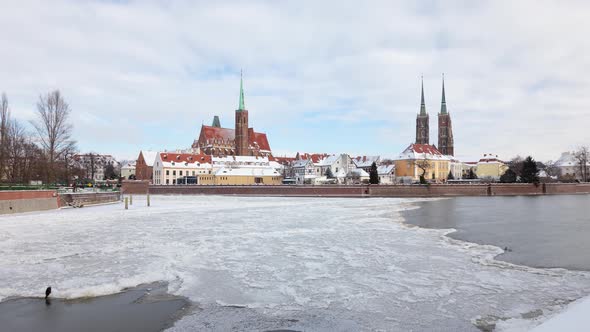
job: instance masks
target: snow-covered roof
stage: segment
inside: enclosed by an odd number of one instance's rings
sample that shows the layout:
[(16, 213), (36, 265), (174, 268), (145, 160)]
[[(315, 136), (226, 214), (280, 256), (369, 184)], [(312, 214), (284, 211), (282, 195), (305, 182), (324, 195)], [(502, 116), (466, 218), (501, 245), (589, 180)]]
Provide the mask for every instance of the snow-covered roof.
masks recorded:
[(301, 168), (305, 167), (312, 162), (308, 159), (302, 159), (300, 160), (295, 160), (292, 165), (293, 168)]
[(325, 153), (317, 153), (313, 154), (305, 153), (297, 153), (298, 160), (311, 160), (313, 163), (317, 163), (320, 159), (324, 158), (329, 155)]
[(379, 175), (388, 175), (395, 171), (395, 165), (391, 164), (393, 165), (382, 165), (377, 167), (377, 171)]
[(195, 169), (193, 168), (211, 168), (211, 156), (207, 155), (201, 155), (181, 153), (177, 153), (161, 152), (159, 155), (159, 159), (162, 163), (162, 167)]
[(156, 157), (158, 153), (157, 151), (146, 150), (142, 150), (140, 153), (142, 154), (145, 162), (147, 166), (152, 167), (155, 161)]
[[(556, 161), (555, 165), (559, 167), (566, 167), (579, 166), (580, 162), (576, 159), (575, 154), (571, 152), (563, 152), (559, 159)], [(587, 163), (588, 166), (590, 166), (590, 159)]]
[(224, 167), (220, 169), (214, 174), (217, 176), (280, 176), (281, 174), (274, 169), (270, 168), (252, 168), (248, 167), (232, 168), (228, 168)]
[(370, 176), (366, 171), (361, 168), (356, 168), (358, 169), (353, 169), (351, 170), (351, 174), (361, 177), (368, 177)]
[(318, 162), (314, 162), (314, 166), (330, 166), (332, 165), (340, 159), (342, 155), (329, 155), (321, 159)]
[(433, 145), (423, 144), (410, 144), (404, 151), (395, 158), (397, 160), (415, 160), (419, 159), (436, 160), (449, 160), (449, 157), (444, 155), (437, 149)]
[(269, 166), (275, 169), (283, 169), (285, 166), (282, 164), (276, 161), (270, 161), (269, 164)]
[(358, 156), (353, 158), (352, 159), (353, 164), (354, 163), (356, 167), (370, 167), (374, 161), (377, 164), (379, 164), (380, 158), (380, 156)]
[(494, 163), (501, 164), (505, 164), (505, 162), (498, 158), (498, 155), (494, 154), (484, 154), (482, 158), (478, 161), (478, 164), (485, 164)]
[(256, 163), (263, 162), (268, 163), (269, 161), (270, 160), (266, 157), (248, 156), (227, 156), (223, 157), (212, 157), (213, 162), (219, 162), (226, 163), (235, 162)]

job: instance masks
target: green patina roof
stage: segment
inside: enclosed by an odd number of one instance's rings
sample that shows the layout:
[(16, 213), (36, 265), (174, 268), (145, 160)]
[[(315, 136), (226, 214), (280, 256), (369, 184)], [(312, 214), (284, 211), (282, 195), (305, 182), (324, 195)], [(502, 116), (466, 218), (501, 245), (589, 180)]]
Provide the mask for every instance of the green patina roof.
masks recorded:
[(221, 127), (220, 122), (219, 116), (215, 115), (212, 123), (212, 127), (215, 127), (219, 128)]
[(243, 85), (242, 73), (241, 71), (240, 80), (240, 90), (239, 105), (238, 110), (245, 110), (244, 98)]
[(424, 116), (427, 115), (426, 110), (424, 96), (423, 79), (422, 77), (421, 92), (421, 102), (420, 111), (420, 115)]
[(442, 89), (442, 93), (441, 110), (440, 114), (447, 114), (446, 100), (445, 96), (444, 79), (444, 75), (443, 73)]

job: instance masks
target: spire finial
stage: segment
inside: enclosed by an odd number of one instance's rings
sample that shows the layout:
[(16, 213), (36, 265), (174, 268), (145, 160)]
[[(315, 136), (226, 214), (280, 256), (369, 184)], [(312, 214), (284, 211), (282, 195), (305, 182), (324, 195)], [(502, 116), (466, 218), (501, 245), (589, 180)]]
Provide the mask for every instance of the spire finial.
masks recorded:
[(441, 114), (447, 114), (446, 99), (445, 95), (444, 78), (444, 72), (442, 75), (442, 93), (441, 110)]
[(238, 110), (245, 110), (244, 100), (243, 83), (243, 77), (242, 70), (240, 70), (240, 90), (239, 105)]
[(425, 102), (424, 97), (423, 76), (421, 76), (421, 99), (420, 114), (421, 116), (425, 116), (426, 114)]

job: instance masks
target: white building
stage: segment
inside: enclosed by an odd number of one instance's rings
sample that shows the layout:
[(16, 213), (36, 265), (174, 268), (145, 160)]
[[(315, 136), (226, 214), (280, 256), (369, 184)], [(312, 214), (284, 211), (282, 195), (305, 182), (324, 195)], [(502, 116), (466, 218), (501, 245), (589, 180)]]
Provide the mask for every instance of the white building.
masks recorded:
[[(565, 178), (574, 178), (572, 179), (582, 180), (582, 171), (580, 166), (580, 162), (576, 158), (574, 152), (563, 152), (560, 157), (556, 162), (555, 165), (559, 170), (560, 177)], [(587, 167), (590, 168), (590, 160), (587, 164)]]
[(126, 162), (121, 168), (121, 173), (120, 175), (122, 178), (127, 180), (133, 178), (131, 177), (135, 177), (135, 169), (136, 171), (135, 163), (133, 162)]
[(374, 162), (378, 167), (380, 164), (380, 156), (359, 156), (357, 157), (352, 158), (352, 162), (356, 168), (358, 168), (363, 169), (366, 173), (370, 172), (370, 168)]
[(379, 178), (380, 184), (394, 184), (395, 182), (395, 167), (394, 163), (389, 165), (382, 165), (377, 167), (377, 170)]
[(212, 156), (212, 165), (214, 172), (215, 172), (221, 168), (260, 168), (267, 168), (272, 169), (277, 165), (271, 163), (267, 157), (251, 156), (234, 156), (216, 157)]
[(300, 160), (295, 160), (292, 164), (293, 173), (296, 180), (296, 183), (301, 184), (308, 184), (315, 183), (315, 180), (317, 177), (315, 173), (315, 168), (311, 159), (298, 159)]
[(449, 163), (450, 171), (453, 176), (454, 179), (461, 179), (463, 175), (464, 171), (464, 163), (458, 160), (453, 158), (452, 156), (449, 156), (450, 160)]
[(153, 183), (156, 185), (193, 184), (197, 184), (198, 175), (205, 174), (211, 174), (213, 171), (211, 156), (181, 153), (160, 152), (156, 156), (153, 166)]
[(347, 154), (338, 154), (336, 155), (329, 155), (325, 157), (320, 159), (318, 162), (314, 162), (315, 172), (317, 177), (316, 179), (316, 183), (329, 182), (328, 177), (329, 174), (328, 169), (329, 169), (332, 176), (336, 181), (337, 183), (344, 184), (350, 172), (355, 168), (349, 155)]
[(365, 183), (369, 183), (370, 178), (370, 174), (363, 169), (361, 168), (355, 168), (350, 170), (349, 175), (348, 177), (351, 179), (354, 184)]
[(88, 153), (86, 154), (77, 154), (73, 156), (73, 160), (77, 167), (82, 168), (85, 172), (85, 177), (92, 180), (97, 181), (105, 181), (105, 171), (108, 165), (112, 166), (115, 173), (118, 173), (120, 166), (119, 162), (117, 162), (115, 158), (110, 155), (103, 155), (92, 153)]

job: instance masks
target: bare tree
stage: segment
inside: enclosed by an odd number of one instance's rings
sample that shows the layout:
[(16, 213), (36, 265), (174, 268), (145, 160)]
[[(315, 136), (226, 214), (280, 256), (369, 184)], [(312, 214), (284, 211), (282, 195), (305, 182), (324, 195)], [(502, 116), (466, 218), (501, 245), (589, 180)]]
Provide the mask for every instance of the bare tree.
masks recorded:
[(560, 174), (560, 170), (555, 161), (549, 160), (551, 161), (546, 162), (545, 165), (544, 169), (546, 173), (549, 177), (553, 177), (555, 178), (559, 176)]
[(519, 177), (522, 175), (523, 166), (524, 160), (520, 155), (518, 155), (512, 159), (507, 163), (510, 169)]
[(6, 172), (6, 163), (8, 151), (8, 142), (10, 119), (10, 114), (8, 106), (8, 101), (5, 93), (2, 93), (0, 104), (0, 180), (2, 180), (3, 176)]
[(589, 169), (588, 164), (590, 156), (590, 149), (586, 146), (582, 146), (576, 151), (574, 155), (577, 161), (578, 161), (578, 165), (580, 168), (581, 180), (586, 183), (589, 179)]
[(431, 164), (429, 160), (425, 157), (423, 159), (419, 160), (416, 161), (416, 165), (422, 172), (420, 176), (420, 182), (422, 183), (426, 182), (426, 180), (425, 175), (427, 170), (431, 168)]
[(36, 130), (38, 135), (48, 163), (46, 178), (47, 183), (56, 181), (55, 172), (56, 161), (60, 159), (62, 155), (67, 149), (72, 147), (75, 143), (71, 138), (72, 129), (72, 125), (68, 123), (68, 119), (70, 112), (69, 106), (65, 101), (59, 90), (57, 90), (40, 97), (37, 107), (38, 120), (31, 122)]

